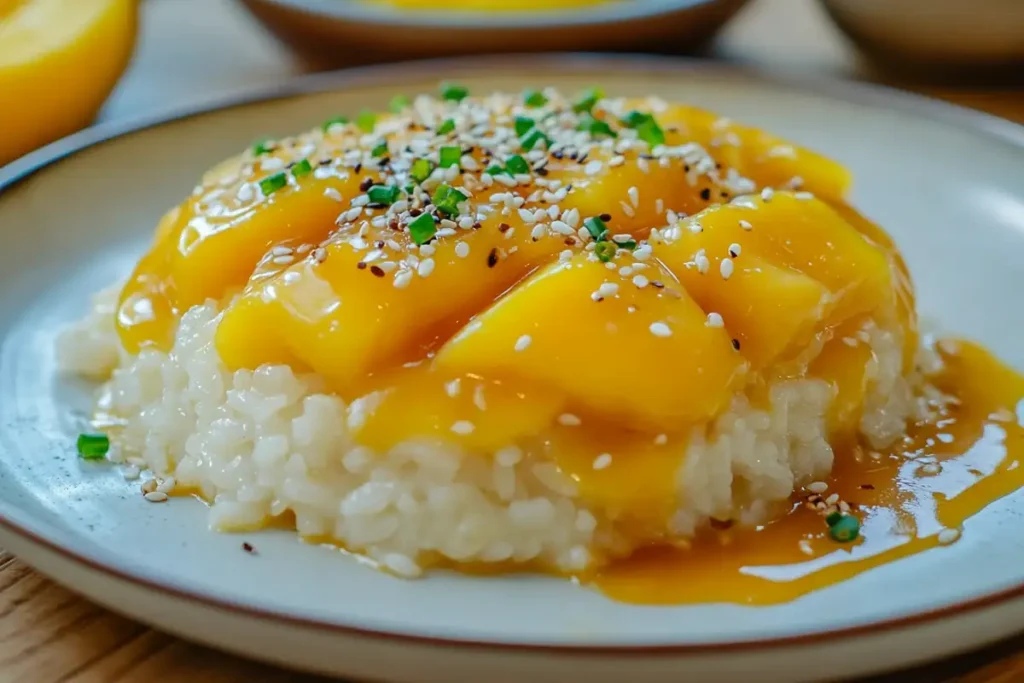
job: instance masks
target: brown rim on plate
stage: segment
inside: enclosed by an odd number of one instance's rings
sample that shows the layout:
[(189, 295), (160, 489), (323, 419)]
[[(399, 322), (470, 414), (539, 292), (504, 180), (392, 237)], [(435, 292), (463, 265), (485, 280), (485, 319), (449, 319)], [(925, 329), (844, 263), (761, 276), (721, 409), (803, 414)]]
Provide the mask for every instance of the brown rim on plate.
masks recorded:
[[(234, 93), (210, 102), (133, 120), (100, 124), (47, 146), (0, 169), (0, 195), (21, 180), (63, 158), (106, 141), (177, 120), (220, 110), (301, 95), (371, 84), (377, 85), (417, 76), (429, 81), (456, 70), (462, 75), (499, 68), (542, 73), (544, 69), (578, 73), (599, 73), (614, 69), (630, 69), (667, 74), (710, 73), (723, 78), (758, 79), (805, 92), (820, 94), (846, 102), (883, 106), (971, 130), (1024, 152), (1024, 126), (973, 110), (877, 86), (787, 76), (693, 60), (659, 57), (588, 55), (551, 56), (497, 56), (423, 61), (405, 64), (368, 67), (288, 79), (278, 84)], [(498, 641), (409, 633), (394, 629), (372, 628), (292, 614), (224, 598), (177, 583), (175, 578), (125, 566), (103, 552), (78, 550), (62, 546), (46, 537), (47, 526), (30, 519), (0, 500), (0, 528), (84, 568), (179, 599), (242, 616), (300, 627), (420, 644), (519, 651), (534, 650), (564, 654), (606, 655), (697, 654), (727, 651), (743, 651), (802, 645), (905, 628), (978, 611), (1024, 596), (1024, 576), (1014, 585), (963, 601), (896, 617), (822, 631), (769, 638), (694, 644), (560, 644)]]

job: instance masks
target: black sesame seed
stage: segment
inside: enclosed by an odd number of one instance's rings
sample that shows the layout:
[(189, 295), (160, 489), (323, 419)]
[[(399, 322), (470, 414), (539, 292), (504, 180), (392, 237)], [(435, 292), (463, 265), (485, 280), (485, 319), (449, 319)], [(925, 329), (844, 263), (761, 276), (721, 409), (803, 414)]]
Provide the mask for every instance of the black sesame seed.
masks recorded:
[(368, 177), (361, 182), (358, 189), (362, 192), (368, 191), (374, 184), (373, 179)]
[(358, 162), (354, 168), (354, 172), (357, 174), (361, 173), (362, 168), (362, 164)]
[(411, 209), (410, 209), (409, 213), (411, 217), (415, 217), (419, 216), (422, 212), (422, 210), (418, 208), (413, 208)]
[(738, 351), (740, 348), (740, 342), (739, 340), (734, 338), (731, 341), (733, 348)]
[(384, 278), (385, 274), (384, 270), (377, 265), (370, 266), (371, 273), (377, 277)]
[(489, 268), (493, 268), (497, 264), (498, 260), (498, 253), (497, 248), (492, 248), (488, 255), (487, 260), (487, 264)]
[(729, 196), (729, 192), (722, 190), (724, 191), (720, 191), (720, 196), (723, 198), (728, 198)]
[(363, 270), (367, 268), (367, 263), (361, 261), (357, 263), (357, 268), (361, 270)]
[(504, 233), (508, 231), (512, 227), (508, 224), (503, 222), (499, 224), (498, 228), (499, 232)]
[(664, 283), (658, 280), (654, 280), (650, 282), (651, 286), (655, 287), (660, 289), (665, 287)]
[(251, 544), (247, 542), (243, 542), (242, 545), (242, 549), (246, 552), (251, 554), (255, 553), (255, 549)]
[(874, 490), (875, 487), (871, 484), (863, 484), (859, 486), (860, 489), (867, 490)]
[(612, 218), (611, 214), (607, 213), (603, 213), (599, 215), (599, 217), (602, 221), (607, 222), (612, 220)]
[(564, 243), (569, 246), (575, 246), (576, 244), (576, 240), (575, 238), (570, 236), (565, 238)]
[(705, 188), (700, 191), (700, 196), (702, 200), (706, 201), (710, 200), (711, 192), (710, 188)]

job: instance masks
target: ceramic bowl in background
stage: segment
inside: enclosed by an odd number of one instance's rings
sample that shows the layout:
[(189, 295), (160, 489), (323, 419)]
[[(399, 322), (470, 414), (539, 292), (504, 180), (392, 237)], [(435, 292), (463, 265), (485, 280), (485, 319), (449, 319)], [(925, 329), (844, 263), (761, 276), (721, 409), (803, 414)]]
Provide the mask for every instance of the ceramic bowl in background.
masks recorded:
[(400, 10), (386, 4), (352, 0), (240, 0), (272, 33), (289, 45), (312, 66), (319, 68), (426, 57), (491, 53), (569, 51), (654, 51), (680, 53), (695, 51), (706, 43), (748, 0), (620, 0), (571, 9), (515, 12), (506, 11)]

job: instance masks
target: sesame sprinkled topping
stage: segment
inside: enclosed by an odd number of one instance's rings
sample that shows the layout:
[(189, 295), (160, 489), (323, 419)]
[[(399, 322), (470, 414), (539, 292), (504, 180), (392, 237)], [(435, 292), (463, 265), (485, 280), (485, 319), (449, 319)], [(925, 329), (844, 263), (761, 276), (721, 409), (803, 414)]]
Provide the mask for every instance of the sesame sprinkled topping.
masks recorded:
[(735, 258), (739, 256), (741, 252), (741, 246), (737, 243), (733, 243), (729, 245), (728, 252), (731, 258)]
[(723, 318), (718, 312), (712, 312), (708, 313), (706, 321), (706, 326), (714, 328), (719, 328), (724, 327), (724, 322)]
[(956, 528), (944, 528), (938, 533), (937, 538), (938, 543), (942, 545), (949, 545), (957, 541), (961, 535), (961, 531)]
[(455, 244), (455, 254), (460, 258), (465, 258), (469, 255), (470, 249), (469, 243), (464, 242), (460, 241)]
[(663, 322), (655, 322), (650, 325), (649, 329), (652, 334), (658, 337), (670, 337), (672, 334), (671, 328)]
[(532, 341), (531, 336), (527, 335), (521, 335), (517, 340), (514, 348), (516, 352), (521, 352), (527, 349), (530, 345)]
[(761, 197), (763, 201), (768, 202), (772, 200), (774, 196), (774, 190), (770, 187), (764, 187), (761, 192)]
[(732, 260), (728, 259), (723, 259), (720, 263), (720, 273), (722, 278), (726, 280), (730, 278), (734, 270), (734, 266)]
[(460, 435), (469, 435), (475, 430), (475, 426), (471, 421), (461, 420), (454, 423), (450, 428), (453, 433)]
[(582, 424), (582, 420), (576, 415), (569, 413), (564, 413), (558, 416), (557, 420), (560, 425), (567, 426), (579, 426)]
[(636, 275), (632, 277), (632, 282), (637, 288), (642, 288), (646, 287), (649, 283), (648, 278), (642, 275)]
[(608, 282), (604, 282), (598, 287), (597, 294), (603, 298), (607, 298), (616, 295), (619, 289), (619, 284)]
[(745, 230), (751, 230), (753, 226), (750, 222), (741, 219), (739, 222), (740, 227)]
[(608, 453), (603, 453), (597, 456), (593, 462), (593, 469), (598, 470), (605, 469), (611, 465), (613, 460), (612, 455)]

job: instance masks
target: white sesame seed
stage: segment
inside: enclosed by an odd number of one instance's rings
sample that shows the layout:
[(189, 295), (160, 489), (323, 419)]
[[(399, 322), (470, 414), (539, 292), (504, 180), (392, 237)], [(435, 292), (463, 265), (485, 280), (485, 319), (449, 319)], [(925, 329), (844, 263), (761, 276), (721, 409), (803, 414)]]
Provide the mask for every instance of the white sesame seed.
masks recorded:
[(839, 495), (836, 493), (831, 493), (825, 500), (826, 505), (832, 505), (836, 504), (839, 500)]
[(417, 272), (420, 277), (428, 277), (433, 272), (435, 265), (433, 258), (427, 258), (421, 261), (417, 269)]
[(741, 246), (737, 243), (733, 243), (729, 245), (728, 252), (731, 258), (735, 258), (739, 256), (741, 252)]
[(521, 352), (525, 350), (531, 345), (532, 339), (530, 335), (521, 335), (517, 340), (514, 348), (516, 352)]
[(407, 269), (403, 269), (396, 274), (394, 278), (393, 285), (396, 288), (402, 289), (408, 286), (412, 280), (413, 276), (412, 270)]
[(942, 545), (949, 545), (957, 541), (961, 535), (961, 531), (956, 528), (944, 528), (938, 533), (937, 538), (938, 543)]
[(328, 198), (334, 201), (339, 202), (343, 201), (343, 197), (338, 190), (332, 187), (325, 188), (324, 195)]
[(174, 490), (176, 486), (176, 479), (173, 477), (166, 477), (158, 483), (156, 490), (158, 492), (167, 494)]
[(661, 321), (655, 322), (650, 325), (649, 329), (652, 334), (659, 337), (668, 337), (672, 335), (672, 332), (668, 325)]
[(605, 282), (598, 287), (597, 292), (603, 298), (611, 297), (618, 293), (619, 285), (615, 283)]
[(723, 259), (720, 263), (720, 273), (722, 278), (726, 280), (732, 275), (734, 270), (734, 266), (732, 260), (728, 259)]
[(485, 411), (487, 408), (484, 392), (485, 388), (483, 384), (479, 384), (474, 388), (473, 401), (474, 405), (481, 411)]
[(242, 202), (248, 202), (252, 200), (255, 194), (252, 184), (245, 183), (247, 184), (242, 184), (237, 193), (238, 200)]
[(632, 283), (638, 288), (642, 288), (646, 287), (649, 283), (648, 278), (642, 275), (635, 275), (632, 279)]
[(591, 176), (595, 175), (601, 171), (603, 167), (603, 163), (599, 160), (595, 159), (590, 161), (585, 165), (583, 170), (586, 175)]
[(718, 312), (712, 312), (707, 314), (706, 325), (708, 327), (715, 328), (719, 328), (724, 327), (724, 322), (723, 318)]
[(609, 167), (617, 167), (623, 165), (625, 162), (625, 157), (621, 155), (615, 155), (609, 159), (608, 163)]
[(294, 256), (290, 255), (277, 256), (272, 259), (273, 263), (280, 265), (286, 265), (291, 264), (294, 260)]
[(560, 220), (556, 220), (550, 223), (550, 228), (557, 233), (563, 235), (575, 235), (575, 230), (566, 223)]
[(465, 420), (461, 420), (454, 423), (450, 428), (453, 433), (460, 435), (470, 435), (475, 429), (475, 425), (471, 422)]
[(763, 201), (768, 202), (772, 200), (774, 196), (774, 190), (770, 187), (765, 187), (761, 192), (761, 197)]
[(129, 465), (122, 470), (122, 474), (123, 478), (127, 481), (133, 481), (138, 479), (141, 475), (141, 471), (139, 467), (133, 465)]
[(806, 201), (814, 199), (814, 194), (810, 192), (801, 191), (794, 193), (793, 197), (797, 199), (797, 200)]
[(609, 467), (612, 463), (613, 457), (608, 453), (603, 453), (597, 456), (593, 462), (593, 469), (597, 470), (601, 470)]
[(814, 554), (813, 547), (807, 539), (802, 539), (798, 542), (798, 546), (803, 553), (811, 557)]
[(559, 257), (559, 261), (567, 261), (572, 258), (573, 254), (572, 250), (567, 249), (560, 252)]
[(460, 241), (455, 244), (455, 254), (460, 258), (465, 258), (469, 255), (470, 249), (469, 244), (465, 242)]
[(169, 499), (167, 493), (158, 491), (153, 491), (145, 494), (144, 496), (147, 501), (155, 503), (160, 503), (165, 502)]
[(635, 212), (632, 206), (623, 201), (619, 201), (620, 207), (625, 215), (629, 217), (635, 217)]
[(445, 389), (446, 393), (449, 397), (454, 398), (458, 396), (460, 392), (461, 386), (461, 381), (460, 377), (450, 381), (445, 384)]
[(753, 226), (750, 222), (741, 219), (739, 222), (740, 227), (745, 230), (751, 230)]
[(537, 222), (536, 218), (533, 211), (526, 209), (518, 208), (518, 213), (522, 221), (527, 224), (532, 224)]
[(638, 207), (639, 201), (639, 189), (635, 186), (631, 186), (627, 191), (630, 202), (634, 208)]
[(661, 446), (666, 445), (668, 441), (668, 437), (667, 434), (661, 433), (656, 436), (654, 440), (654, 444)]
[(821, 494), (825, 492), (828, 488), (828, 483), (821, 481), (815, 481), (808, 484), (805, 488), (812, 493)]
[(576, 415), (569, 413), (564, 413), (558, 416), (557, 420), (560, 425), (567, 426), (579, 426), (582, 424), (582, 420)]
[(512, 467), (521, 461), (523, 453), (521, 449), (514, 445), (510, 445), (502, 448), (495, 452), (494, 457), (498, 464), (504, 467)]

